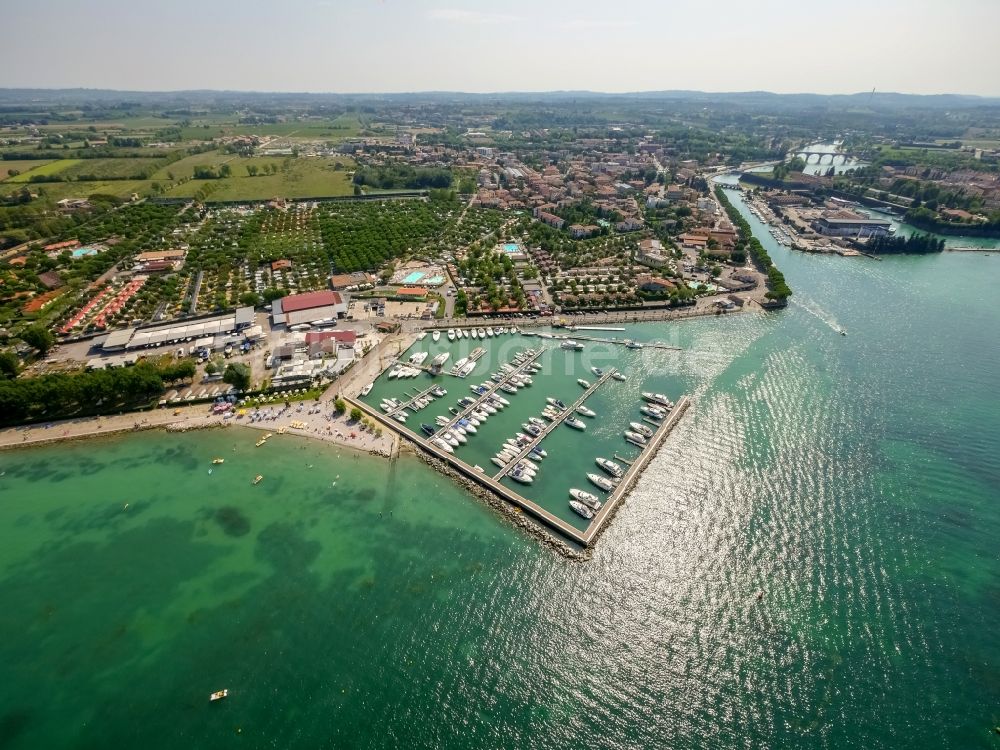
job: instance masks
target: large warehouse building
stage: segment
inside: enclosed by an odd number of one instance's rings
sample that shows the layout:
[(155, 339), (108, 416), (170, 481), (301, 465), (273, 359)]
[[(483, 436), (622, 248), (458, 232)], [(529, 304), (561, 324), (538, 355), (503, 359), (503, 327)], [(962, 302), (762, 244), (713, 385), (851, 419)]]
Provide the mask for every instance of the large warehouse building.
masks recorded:
[(274, 324), (290, 326), (343, 317), (347, 310), (347, 304), (338, 292), (324, 290), (292, 295), (276, 300), (272, 304), (272, 320)]

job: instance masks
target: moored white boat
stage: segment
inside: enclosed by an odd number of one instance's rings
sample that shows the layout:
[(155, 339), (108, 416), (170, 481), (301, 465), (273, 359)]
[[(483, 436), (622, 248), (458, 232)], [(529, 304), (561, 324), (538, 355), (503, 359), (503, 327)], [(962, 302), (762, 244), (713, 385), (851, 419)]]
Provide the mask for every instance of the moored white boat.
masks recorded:
[(572, 488), (569, 493), (573, 499), (582, 503), (593, 510), (598, 510), (601, 506), (601, 502), (598, 497), (590, 493), (580, 489)]
[(611, 492), (614, 488), (615, 484), (608, 478), (595, 473), (587, 473), (588, 480), (594, 485), (607, 492)]
[(586, 519), (590, 520), (595, 516), (594, 511), (589, 508), (585, 505), (575, 500), (571, 500), (569, 503), (570, 507), (579, 515)]

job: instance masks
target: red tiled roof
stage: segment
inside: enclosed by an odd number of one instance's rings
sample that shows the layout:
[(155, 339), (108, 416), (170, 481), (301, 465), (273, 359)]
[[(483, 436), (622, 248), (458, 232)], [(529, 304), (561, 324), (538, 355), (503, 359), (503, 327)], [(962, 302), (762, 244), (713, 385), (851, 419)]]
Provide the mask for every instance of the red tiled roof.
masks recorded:
[(413, 287), (411, 288), (403, 288), (397, 289), (396, 294), (402, 296), (426, 296), (428, 293), (428, 289), (421, 287)]
[(281, 300), (281, 309), (283, 313), (287, 313), (332, 305), (337, 305), (342, 303), (342, 297), (337, 292), (325, 290), (287, 296)]

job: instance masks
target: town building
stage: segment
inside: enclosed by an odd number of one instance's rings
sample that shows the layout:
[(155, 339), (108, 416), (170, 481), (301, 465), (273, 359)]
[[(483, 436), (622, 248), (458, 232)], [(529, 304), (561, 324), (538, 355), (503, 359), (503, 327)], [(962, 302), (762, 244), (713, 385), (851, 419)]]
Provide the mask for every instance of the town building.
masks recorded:
[(660, 240), (656, 239), (643, 239), (638, 244), (638, 249), (636, 255), (636, 262), (648, 266), (655, 268), (662, 268), (668, 264), (669, 258)]

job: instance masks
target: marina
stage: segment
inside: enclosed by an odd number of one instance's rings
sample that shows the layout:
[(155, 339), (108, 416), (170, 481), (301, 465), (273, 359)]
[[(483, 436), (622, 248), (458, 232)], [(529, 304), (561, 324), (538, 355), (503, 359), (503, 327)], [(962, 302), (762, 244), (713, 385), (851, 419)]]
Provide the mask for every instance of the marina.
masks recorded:
[[(457, 336), (416, 342), (413, 348), (438, 359), (443, 351), (452, 352), (457, 361), (470, 360), (475, 346), (476, 360), (483, 363), (482, 382), (446, 391), (448, 369), (433, 373), (421, 368), (420, 379), (401, 387), (387, 377), (394, 364), (375, 381), (369, 395), (346, 399), (380, 424), (408, 440), (427, 455), (549, 529), (557, 538), (586, 549), (596, 541), (655, 453), (689, 406), (689, 399), (681, 396), (675, 405), (662, 393), (643, 392), (645, 379), (628, 371), (642, 360), (645, 348), (656, 348), (651, 342), (624, 347), (620, 355), (610, 355), (581, 336), (579, 341), (541, 331), (538, 336), (477, 337), (471, 342)], [(619, 476), (591, 478), (601, 455), (614, 458)], [(615, 367), (603, 359), (598, 367), (591, 358), (614, 356)], [(406, 362), (411, 350), (399, 355), (398, 361)]]

